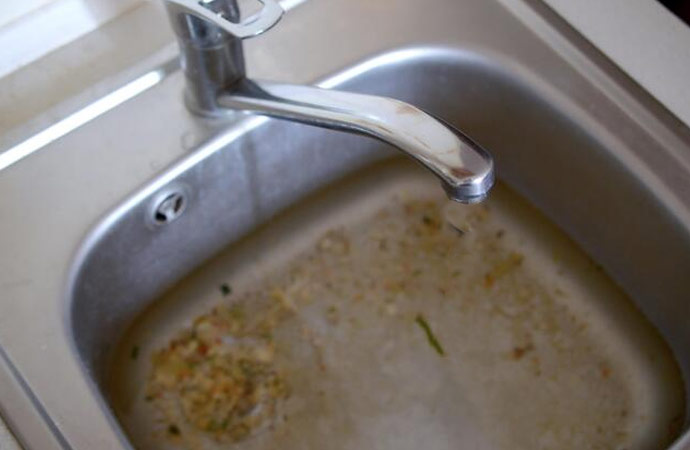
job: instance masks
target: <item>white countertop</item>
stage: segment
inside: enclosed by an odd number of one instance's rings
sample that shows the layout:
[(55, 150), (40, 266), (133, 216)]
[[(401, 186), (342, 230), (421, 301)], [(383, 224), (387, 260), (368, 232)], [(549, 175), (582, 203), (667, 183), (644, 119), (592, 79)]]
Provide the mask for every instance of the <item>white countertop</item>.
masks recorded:
[(0, 417), (0, 449), (7, 450), (22, 450), (14, 437), (8, 429), (8, 428)]

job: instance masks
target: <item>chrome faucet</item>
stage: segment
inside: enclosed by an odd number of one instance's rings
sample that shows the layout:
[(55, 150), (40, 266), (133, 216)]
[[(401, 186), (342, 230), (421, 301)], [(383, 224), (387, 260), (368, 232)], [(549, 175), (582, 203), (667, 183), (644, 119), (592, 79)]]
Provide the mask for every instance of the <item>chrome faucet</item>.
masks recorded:
[(260, 12), (241, 22), (237, 0), (164, 0), (181, 50), (182, 65), (187, 79), (186, 103), (192, 112), (206, 116), (219, 116), (233, 110), (240, 110), (317, 126), (367, 135), (392, 145), (421, 163), (439, 177), (449, 198), (464, 203), (475, 203), (485, 199), (494, 182), (493, 161), (490, 154), (454, 127), (409, 104), (390, 98), (352, 93), (320, 88), (251, 80), (246, 77), (243, 50), (241, 40), (261, 34), (276, 24), (282, 16), (283, 10), (275, 0), (258, 0), (263, 6)]

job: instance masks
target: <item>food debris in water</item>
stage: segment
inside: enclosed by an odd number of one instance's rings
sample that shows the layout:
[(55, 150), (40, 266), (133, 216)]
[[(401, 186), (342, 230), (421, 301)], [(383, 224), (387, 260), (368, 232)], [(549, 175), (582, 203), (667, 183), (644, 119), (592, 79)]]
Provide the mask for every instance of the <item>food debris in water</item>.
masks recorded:
[(418, 314), (415, 318), (415, 322), (421, 327), (425, 334), (428, 342), (433, 349), (441, 356), (445, 356), (445, 351), (436, 337), (427, 321), (422, 314)]
[(190, 329), (185, 330), (167, 346), (152, 355), (152, 369), (146, 387), (146, 395), (170, 422), (181, 423), (197, 432), (203, 432), (219, 442), (237, 442), (272, 424), (278, 412), (280, 402), (288, 396), (289, 391), (283, 375), (274, 365), (274, 344), (270, 335), (271, 321), (283, 311), (282, 307), (275, 308), (259, 321), (248, 320), (241, 308), (218, 306), (209, 313), (197, 318)]
[(232, 289), (230, 285), (226, 283), (224, 283), (220, 285), (220, 290), (222, 294), (222, 295), (227, 296), (231, 294), (232, 293)]
[(534, 345), (530, 343), (524, 346), (517, 346), (513, 348), (513, 350), (512, 355), (513, 359), (517, 360), (521, 359), (524, 355), (534, 349)]
[[(289, 409), (291, 398), (304, 405), (294, 371), (288, 371), (285, 350), (297, 344), (283, 342), (280, 328), (289, 323), (295, 333), (291, 339), (301, 340), (313, 366), (299, 365), (299, 371), (312, 371), (311, 377), (324, 380), (341, 375), (343, 369), (333, 355), (334, 336), (347, 337), (342, 341), (351, 346), (352, 338), (380, 325), (400, 332), (395, 341), (413, 343), (421, 337), (407, 334), (412, 320), (421, 329), (428, 344), (441, 358), (435, 363), (450, 367), (461, 358), (468, 358), (463, 366), (471, 368), (473, 353), (463, 350), (478, 345), (486, 355), (500, 355), (493, 365), (509, 364), (516, 374), (536, 380), (553, 380), (568, 357), (587, 368), (594, 352), (577, 339), (586, 329), (583, 324), (570, 324), (562, 319), (565, 309), (559, 309), (552, 295), (529, 272), (530, 265), (512, 241), (513, 235), (491, 223), (489, 209), (482, 204), (472, 208), (442, 207), (439, 201), (422, 199), (400, 199), (378, 213), (376, 219), (355, 230), (342, 227), (329, 230), (276, 277), (267, 277), (260, 285), (238, 293), (196, 320), (152, 356), (152, 366), (144, 392), (147, 407), (160, 412), (158, 435), (191, 449), (207, 449), (197, 443), (200, 436), (223, 446), (240, 443), (264, 430), (285, 432), (302, 419)], [(619, 376), (613, 365), (597, 362), (595, 386), (617, 393), (603, 403), (587, 422), (600, 423), (612, 417), (610, 411), (628, 410), (630, 402), (616, 390)], [(472, 334), (460, 341), (449, 331), (448, 317), (454, 317), (454, 325), (469, 330), (480, 321), (487, 328), (500, 325), (506, 331), (506, 339), (486, 340), (487, 333), (478, 344)], [(612, 445), (625, 441), (619, 436), (627, 421), (611, 419), (597, 442)], [(518, 390), (532, 392), (538, 384), (518, 379), (510, 384)], [(519, 411), (527, 426), (523, 434), (538, 433), (529, 423), (541, 417)], [(551, 408), (547, 393), (539, 389), (539, 408)], [(315, 396), (329, 398), (333, 393), (311, 383)], [(226, 298), (234, 291), (225, 282), (217, 287)], [(445, 317), (431, 312), (443, 304)], [(373, 339), (371, 344), (383, 346), (391, 343)], [(445, 349), (434, 331), (445, 337)], [(132, 349), (133, 360), (140, 351)], [(213, 284), (209, 289), (218, 297)]]

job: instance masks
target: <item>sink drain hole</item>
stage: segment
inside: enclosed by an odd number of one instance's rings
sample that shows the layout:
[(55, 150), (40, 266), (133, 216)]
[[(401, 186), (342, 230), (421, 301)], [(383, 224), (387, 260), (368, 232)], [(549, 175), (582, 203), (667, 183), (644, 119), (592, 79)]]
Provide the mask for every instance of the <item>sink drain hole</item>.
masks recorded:
[(184, 211), (186, 204), (186, 200), (184, 196), (181, 192), (174, 192), (163, 198), (155, 208), (153, 214), (153, 220), (156, 224), (161, 225), (167, 224), (178, 218)]

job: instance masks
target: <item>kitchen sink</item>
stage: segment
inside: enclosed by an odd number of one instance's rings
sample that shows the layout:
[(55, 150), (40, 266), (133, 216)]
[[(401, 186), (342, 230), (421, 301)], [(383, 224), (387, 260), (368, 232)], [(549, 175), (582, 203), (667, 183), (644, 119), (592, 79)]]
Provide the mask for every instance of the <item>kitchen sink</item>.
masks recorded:
[[(164, 185), (114, 211), (97, 227), (77, 261), (70, 306), (70, 329), (78, 356), (106, 401), (117, 403), (125, 389), (117, 387), (123, 379), (135, 378), (140, 389), (146, 382), (145, 376), (128, 374), (122, 367), (133, 367), (127, 358), (134, 347), (143, 347), (141, 367), (156, 347), (135, 342), (151, 340), (164, 347), (160, 332), (172, 339), (171, 325), (181, 328), (185, 320), (163, 313), (139, 326), (138, 338), (126, 338), (128, 328), (168, 289), (174, 290), (164, 298), (175, 297), (173, 310), (184, 310), (187, 322), (213, 305), (208, 294), (198, 296), (193, 288), (180, 295), (173, 292), (193, 270), (217, 252), (245, 254), (245, 259), (226, 268), (225, 275), (240, 284), (247, 279), (263, 283), (257, 259), (280, 260), (289, 267), (285, 247), (305, 235), (317, 239), (310, 225), (347, 208), (333, 226), (355, 220), (378, 195), (380, 206), (391, 202), (390, 192), (419, 191), (413, 174), (408, 182), (398, 180), (395, 188), (386, 187), (387, 180), (398, 173), (382, 167), (363, 169), (375, 162), (398, 154), (377, 141), (298, 125), (254, 119), (256, 128), (167, 178)], [(664, 217), (660, 211), (644, 211), (658, 203), (649, 198), (648, 190), (585, 129), (531, 89), (528, 83), (502, 68), (498, 62), (471, 52), (432, 48), (411, 49), (385, 54), (361, 65), (368, 68), (338, 87), (401, 98), (455, 123), (494, 152), (502, 179), (539, 204), (552, 199), (543, 210), (574, 236), (590, 237), (582, 243), (603, 252), (608, 246), (620, 261), (620, 248), (632, 253), (625, 262), (635, 261), (635, 269), (649, 273), (659, 260), (651, 255), (637, 256), (634, 249), (642, 250), (643, 235), (624, 232), (612, 222), (628, 216), (622, 223), (635, 223), (642, 217), (657, 217), (648, 233), (666, 235), (684, 230), (668, 219), (668, 232), (658, 232)], [(623, 320), (627, 313), (616, 308), (613, 299), (603, 296), (595, 301), (608, 303), (607, 327), (618, 328), (614, 334), (603, 334), (591, 345), (612, 346), (619, 340), (629, 345), (610, 350), (627, 360), (629, 374), (627, 390), (645, 392), (629, 402), (639, 408), (630, 414), (651, 414), (664, 423), (646, 423), (636, 426), (652, 430), (649, 435), (620, 443), (642, 449), (668, 443), (678, 434), (684, 418), (683, 388), (669, 373), (675, 370), (664, 347), (650, 343), (642, 325)], [(321, 207), (291, 220), (292, 233), (284, 231), (276, 214), (315, 192), (328, 191), (332, 182), (357, 170), (375, 171), (377, 183), (367, 182), (368, 191), (349, 201), (334, 193), (333, 198), (321, 200)], [(233, 243), (267, 222), (265, 250), (235, 250)], [(157, 205), (174, 196), (180, 216), (157, 216)], [(590, 311), (585, 323), (605, 320)], [(524, 448), (535, 448), (540, 440), (523, 442)], [(214, 292), (222, 282), (221, 277), (209, 283)], [(356, 181), (342, 191), (356, 191), (358, 185)], [(577, 295), (568, 306), (576, 311)], [(639, 268), (640, 261), (648, 261), (649, 268)], [(223, 270), (214, 266), (211, 270), (218, 275)], [(645, 302), (638, 300), (638, 305), (644, 312)], [(129, 421), (142, 424), (140, 416)], [(676, 234), (675, 247), (683, 239)], [(430, 180), (440, 195), (442, 189)], [(472, 442), (451, 442), (453, 446)]]
[[(0, 234), (8, 256), (1, 261), (7, 298), (0, 311), (7, 325), (0, 333), (5, 388), (0, 388), (0, 410), (26, 448), (168, 448), (146, 433), (166, 425), (148, 423), (138, 415), (152, 355), (199, 315), (243, 296), (287, 270), (332, 230), (366, 225), (381, 210), (420, 196), (450, 209), (436, 180), (389, 146), (365, 137), (251, 116), (199, 120), (185, 111), (180, 93), (184, 79), (178, 71), (169, 71), (161, 83), (0, 174), (0, 190), (13, 193), (1, 201)], [(521, 218), (505, 237), (525, 235), (539, 246), (540, 266), (525, 255), (526, 267), (542, 267), (557, 304), (574, 314), (591, 341), (588, 348), (601, 361), (592, 368), (613, 390), (585, 394), (571, 405), (581, 416), (596, 415), (610, 391), (624, 391), (628, 410), (619, 410), (623, 427), (615, 439), (636, 448), (686, 448), (690, 337), (690, 131), (599, 55), (540, 3), (469, 1), (443, 1), (436, 12), (414, 2), (390, 11), (369, 2), (308, 2), (287, 14), (285, 31), (248, 50), (260, 56), (275, 50), (275, 57), (257, 58), (257, 73), (283, 73), (297, 81), (320, 79), (321, 86), (399, 98), (445, 119), (493, 153), (500, 183), (487, 205), (489, 213)], [(355, 418), (331, 437), (330, 449), (374, 446), (457, 448), (458, 443), (478, 448), (546, 448), (564, 438), (576, 448), (585, 432), (573, 426), (569, 440), (562, 434), (519, 437), (497, 427), (519, 426), (519, 407), (508, 416), (499, 410), (478, 425), (467, 392), (453, 390), (420, 369), (453, 360), (426, 345), (413, 313), (439, 325), (443, 315), (429, 303), (414, 304), (406, 318), (413, 380), (434, 379), (439, 391), (410, 398), (439, 411), (382, 423), (386, 416), (371, 411), (372, 432), (407, 435), (407, 441), (352, 439), (365, 433)], [(352, 29), (341, 17), (358, 17), (364, 30), (384, 14), (392, 14), (377, 32), (359, 34), (336, 61), (333, 51), (309, 36), (310, 44), (294, 41), (311, 33), (350, 36)], [(511, 367), (530, 362), (540, 344), (496, 343), (486, 334), (492, 354)], [(566, 403), (528, 412), (529, 396), (515, 393), (512, 401), (525, 403), (525, 418), (569, 411)], [(302, 45), (312, 45), (311, 66), (294, 53)], [(246, 441), (246, 448), (261, 448), (271, 431)], [(298, 415), (294, 425), (308, 435), (310, 421)], [(577, 274), (578, 288), (568, 292), (571, 267)], [(508, 392), (509, 380), (484, 389)], [(579, 375), (579, 358), (562, 356)], [(58, 234), (44, 236), (44, 222), (51, 223)], [(576, 392), (564, 392), (553, 399), (578, 399)], [(292, 13), (296, 24), (315, 21), (317, 29), (290, 24)], [(438, 333), (452, 333), (454, 327), (438, 325)], [(454, 341), (440, 339), (451, 354)], [(472, 242), (472, 230), (457, 237)], [(468, 361), (485, 360), (469, 351)], [(330, 371), (347, 370), (331, 363)], [(500, 23), (502, 34), (490, 32)]]

